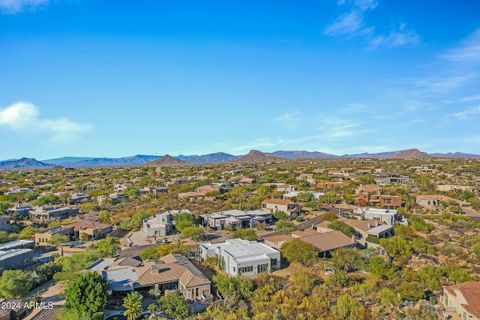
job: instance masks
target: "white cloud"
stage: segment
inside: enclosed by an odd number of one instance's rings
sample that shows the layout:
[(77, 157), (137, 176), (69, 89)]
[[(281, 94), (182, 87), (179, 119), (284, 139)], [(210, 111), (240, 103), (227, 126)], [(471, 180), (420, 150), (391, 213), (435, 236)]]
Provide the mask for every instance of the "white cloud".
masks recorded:
[(476, 95), (472, 95), (463, 97), (464, 98), (459, 99), (459, 102), (468, 102), (479, 101), (480, 99), (480, 94)]
[(472, 119), (470, 118), (476, 115), (476, 114), (480, 114), (480, 106), (475, 106), (477, 107), (472, 107), (456, 113), (453, 113), (452, 115), (459, 120), (467, 120)]
[(362, 29), (363, 23), (363, 17), (361, 13), (356, 11), (352, 11), (341, 16), (336, 20), (325, 30), (325, 34), (332, 36), (341, 36), (352, 35), (358, 32)]
[(329, 36), (354, 37), (360, 37), (364, 39), (368, 45), (368, 49), (375, 49), (380, 47), (395, 48), (418, 45), (421, 41), (420, 37), (414, 30), (408, 29), (406, 24), (402, 23), (397, 27), (391, 29), (388, 34), (383, 34), (376, 32), (375, 27), (367, 24), (365, 20), (365, 13), (369, 10), (377, 8), (378, 2), (374, 0), (339, 0), (338, 5), (349, 5), (349, 10), (340, 16), (331, 24), (327, 26), (324, 33)]
[(51, 119), (41, 118), (39, 110), (34, 104), (27, 102), (17, 102), (0, 110), (0, 127), (5, 127), (15, 131), (18, 131), (26, 133), (43, 133), (48, 135), (51, 142), (62, 143), (68, 143), (78, 138), (82, 135), (92, 130), (93, 126), (89, 124), (76, 122), (65, 118)]
[(374, 49), (380, 46), (384, 46), (390, 48), (394, 48), (408, 46), (414, 46), (419, 44), (421, 40), (419, 35), (415, 31), (407, 29), (406, 23), (403, 23), (397, 28), (392, 29), (387, 35), (378, 35), (373, 37), (370, 41), (370, 48)]
[(33, 10), (41, 6), (48, 4), (49, 0), (0, 0), (0, 10), (1, 10), (7, 13), (13, 14), (21, 12), (27, 10)]
[(442, 56), (444, 59), (456, 62), (480, 62), (480, 29), (478, 29), (475, 31), (460, 43), (460, 45), (452, 49), (443, 55)]
[(274, 119), (275, 122), (280, 124), (288, 129), (293, 130), (297, 128), (299, 123), (301, 119), (300, 113), (295, 111), (296, 112), (287, 112), (281, 115)]

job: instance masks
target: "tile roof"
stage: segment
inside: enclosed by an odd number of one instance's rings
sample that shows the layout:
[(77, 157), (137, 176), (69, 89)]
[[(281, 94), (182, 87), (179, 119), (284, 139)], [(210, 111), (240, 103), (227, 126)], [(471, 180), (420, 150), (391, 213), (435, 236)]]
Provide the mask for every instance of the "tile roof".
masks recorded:
[(466, 301), (467, 303), (462, 305), (464, 308), (466, 310), (474, 316), (480, 319), (480, 282), (466, 282), (461, 284), (448, 287), (445, 288), (453, 294), (456, 295), (456, 291), (458, 290)]

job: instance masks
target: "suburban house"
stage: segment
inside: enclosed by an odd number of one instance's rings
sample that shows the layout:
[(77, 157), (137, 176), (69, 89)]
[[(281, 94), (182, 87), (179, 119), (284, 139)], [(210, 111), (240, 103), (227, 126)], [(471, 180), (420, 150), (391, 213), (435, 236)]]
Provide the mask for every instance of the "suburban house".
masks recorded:
[(366, 193), (359, 193), (356, 200), (358, 205), (362, 206), (366, 206), (379, 207), (385, 209), (396, 209), (402, 206), (402, 201), (401, 197), (397, 196), (385, 195)]
[(34, 247), (34, 241), (30, 240), (16, 240), (14, 241), (9, 242), (2, 244), (0, 244), (0, 251), (3, 251), (15, 249), (33, 249)]
[(156, 196), (157, 195), (163, 193), (168, 193), (168, 189), (164, 187), (146, 187), (139, 189), (139, 191), (142, 194), (152, 194)]
[(267, 199), (262, 202), (262, 208), (268, 210), (273, 213), (280, 211), (283, 212), (287, 213), (289, 215), (300, 212), (300, 209), (298, 205), (293, 202), (289, 200), (281, 199)]
[(410, 177), (406, 176), (401, 176), (396, 174), (388, 173), (382, 173), (377, 176), (374, 180), (375, 180), (376, 184), (380, 185), (397, 184), (407, 184), (411, 181)]
[(393, 225), (384, 224), (378, 220), (360, 220), (356, 219), (340, 218), (340, 220), (348, 225), (353, 228), (354, 228), (357, 233), (361, 238), (365, 240), (369, 236), (373, 236), (379, 238), (385, 238), (393, 236)]
[(70, 195), (70, 197), (71, 203), (75, 204), (90, 199), (90, 195), (82, 193), (74, 193)]
[(72, 206), (65, 207), (55, 206), (45, 206), (41, 207), (36, 207), (30, 212), (30, 216), (32, 217), (34, 221), (41, 222), (47, 222), (53, 220), (60, 220), (65, 219), (69, 217), (77, 215), (79, 212), (79, 208)]
[(444, 315), (445, 319), (472, 320), (480, 320), (480, 282), (467, 282), (461, 284), (445, 287), (444, 286), (442, 303), (444, 308)]
[(107, 281), (109, 291), (113, 294), (123, 294), (126, 292), (138, 291), (147, 292), (153, 288), (157, 288), (162, 291), (169, 290), (179, 290), (187, 300), (200, 301), (205, 301), (211, 299), (211, 281), (185, 257), (179, 254), (170, 254), (163, 257), (158, 261), (146, 261), (142, 262), (132, 258), (107, 258), (101, 259), (89, 267), (88, 270), (95, 271), (102, 275)]
[(35, 245), (38, 246), (51, 246), (52, 238), (52, 236), (57, 235), (67, 236), (69, 239), (69, 241), (74, 238), (75, 234), (74, 227), (72, 226), (60, 226), (62, 227), (58, 227), (47, 230), (43, 232), (39, 232), (35, 233), (34, 238), (35, 236)]
[(169, 210), (165, 212), (161, 213), (157, 213), (154, 217), (144, 219), (142, 227), (143, 232), (145, 233), (147, 237), (164, 237), (171, 234), (175, 231), (174, 222), (174, 218), (173, 220), (174, 215), (182, 213), (192, 213), (187, 210), (179, 210)]
[(370, 220), (377, 220), (387, 224), (388, 225), (392, 226), (396, 224), (400, 224), (404, 223), (403, 217), (398, 214), (397, 210), (390, 209), (370, 208), (358, 208), (354, 210), (354, 214), (359, 215), (365, 219)]
[(19, 269), (23, 268), (32, 262), (33, 258), (34, 241), (28, 240), (16, 240), (0, 245), (0, 271), (8, 269)]
[(94, 240), (101, 239), (105, 237), (113, 231), (113, 225), (109, 224), (103, 224), (98, 222), (92, 221), (88, 221), (82, 220), (84, 221), (79, 221), (75, 222), (70, 225), (74, 230), (74, 238), (78, 240)]
[(33, 207), (29, 205), (24, 205), (18, 204), (6, 211), (10, 214), (17, 214), (21, 217), (24, 218), (28, 216), (31, 210), (33, 210)]
[(249, 228), (256, 227), (259, 223), (270, 224), (272, 221), (272, 215), (270, 211), (257, 210), (249, 211), (231, 210), (220, 212), (210, 214), (202, 215), (202, 222), (203, 226), (212, 228), (216, 230), (222, 230), (229, 225), (232, 229), (243, 228)]
[(0, 271), (11, 269), (20, 269), (25, 267), (31, 263), (33, 259), (33, 249), (24, 249), (18, 248), (16, 249), (0, 250)]
[(107, 201), (111, 202), (112, 204), (116, 204), (120, 203), (120, 202), (128, 199), (129, 198), (128, 195), (121, 193), (116, 192), (106, 196), (104, 195), (97, 197), (97, 202), (101, 205), (105, 203)]
[(252, 276), (266, 272), (270, 273), (273, 269), (280, 269), (281, 265), (280, 252), (264, 244), (259, 242), (240, 239), (229, 239), (221, 243), (200, 243), (200, 255), (203, 260), (209, 257), (215, 257), (219, 261), (222, 271), (234, 276)]
[(454, 202), (459, 203), (459, 201), (450, 197), (442, 195), (417, 195), (416, 198), (416, 203), (421, 206), (431, 208), (441, 206), (442, 202), (446, 202), (446, 203), (450, 202)]
[(35, 190), (30, 188), (20, 187), (12, 187), (5, 193), (8, 195), (18, 194), (25, 193), (30, 193), (35, 192)]
[(330, 256), (332, 251), (341, 248), (355, 248), (357, 245), (356, 241), (339, 231), (322, 228), (318, 230), (310, 229), (303, 231), (294, 232), (290, 236), (272, 236), (264, 239), (265, 243), (273, 248), (281, 248), (284, 244), (293, 239), (301, 239), (299, 240), (312, 244), (317, 249), (319, 256), (324, 257)]

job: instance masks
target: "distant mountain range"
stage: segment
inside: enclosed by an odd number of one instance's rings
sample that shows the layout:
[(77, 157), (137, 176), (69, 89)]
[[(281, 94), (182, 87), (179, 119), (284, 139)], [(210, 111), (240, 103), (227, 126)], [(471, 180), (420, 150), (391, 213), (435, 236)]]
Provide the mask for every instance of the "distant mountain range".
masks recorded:
[(10, 170), (31, 169), (40, 169), (52, 167), (54, 166), (37, 160), (32, 158), (22, 158), (20, 159), (14, 159), (10, 160), (0, 161), (0, 170)]
[(457, 158), (480, 159), (480, 155), (456, 152), (454, 153), (435, 153), (429, 154), (416, 149), (409, 149), (396, 151), (377, 153), (366, 153), (346, 155), (341, 156), (313, 151), (277, 151), (270, 153), (266, 153), (256, 150), (252, 150), (247, 155), (239, 156), (221, 152), (203, 155), (180, 155), (176, 157), (168, 155), (163, 156), (153, 155), (137, 155), (128, 157), (112, 158), (76, 157), (64, 157), (39, 161), (32, 158), (10, 159), (11, 160), (0, 161), (0, 170), (40, 169), (58, 166), (77, 168), (96, 167), (111, 167), (149, 165), (158, 166), (180, 166), (190, 164), (214, 164), (230, 162), (248, 163), (302, 159), (325, 159), (348, 158), (367, 158), (378, 159), (382, 158), (401, 159), (415, 159), (446, 158), (459, 159)]
[(235, 160), (239, 157), (226, 153), (220, 152), (219, 153), (215, 153), (204, 155), (180, 155), (175, 158), (177, 158), (189, 163), (202, 164), (215, 163), (219, 163), (231, 161)]

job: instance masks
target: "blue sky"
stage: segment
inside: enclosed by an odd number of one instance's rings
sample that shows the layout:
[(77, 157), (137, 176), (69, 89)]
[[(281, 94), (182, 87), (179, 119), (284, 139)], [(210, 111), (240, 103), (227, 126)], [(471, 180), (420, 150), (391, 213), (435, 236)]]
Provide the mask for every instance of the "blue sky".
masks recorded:
[(338, 154), (394, 150), (415, 147), (430, 152), (458, 151), (480, 153), (480, 1), (444, 0), (433, 5), (430, 1), (344, 0), (248, 1), (174, 1), (0, 0), (0, 159), (29, 156), (41, 159), (66, 155), (89, 156), (121, 156), (137, 154), (196, 154), (220, 151), (242, 154), (253, 148), (265, 151), (284, 150), (315, 150)]

